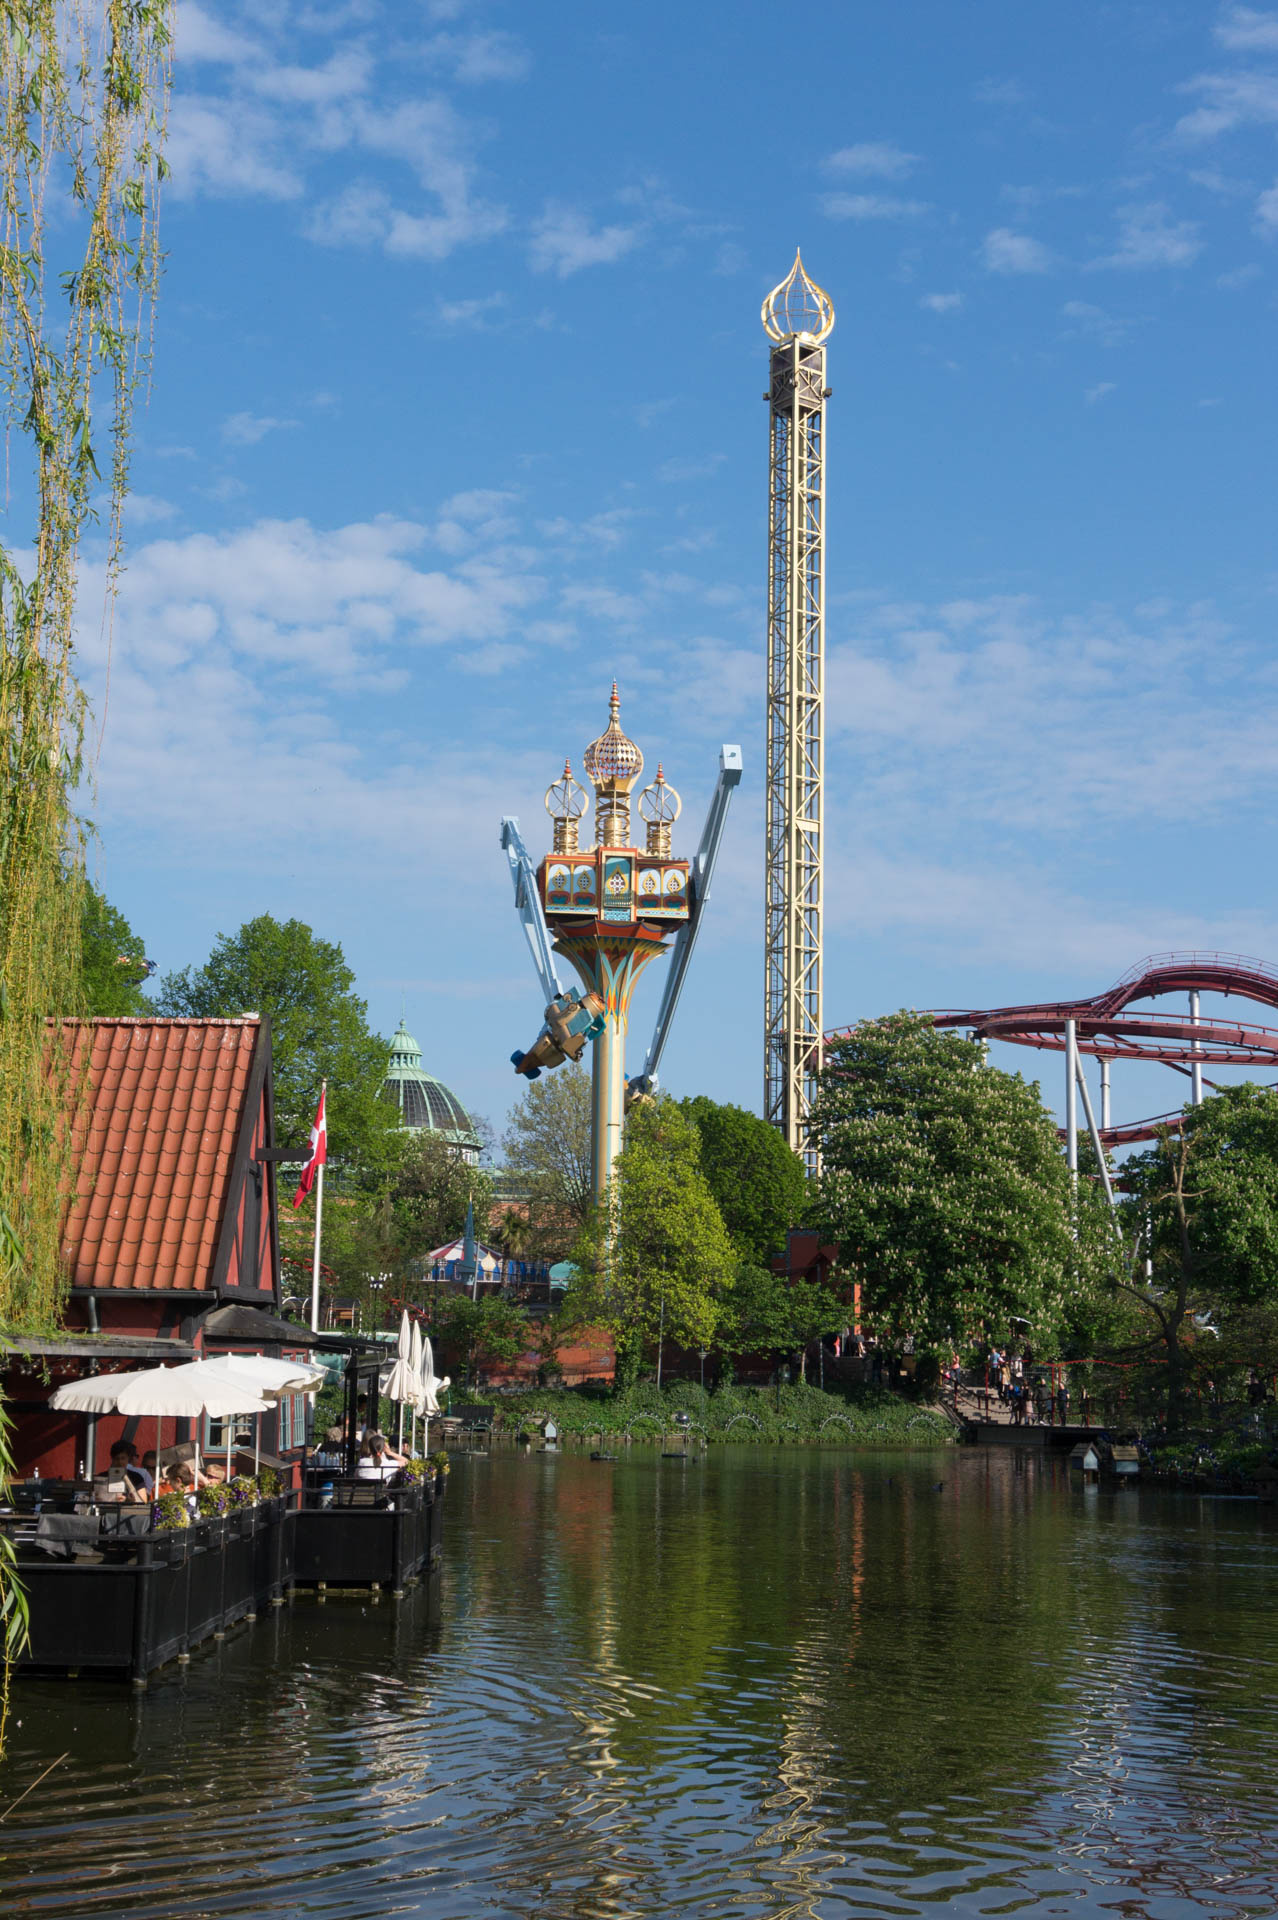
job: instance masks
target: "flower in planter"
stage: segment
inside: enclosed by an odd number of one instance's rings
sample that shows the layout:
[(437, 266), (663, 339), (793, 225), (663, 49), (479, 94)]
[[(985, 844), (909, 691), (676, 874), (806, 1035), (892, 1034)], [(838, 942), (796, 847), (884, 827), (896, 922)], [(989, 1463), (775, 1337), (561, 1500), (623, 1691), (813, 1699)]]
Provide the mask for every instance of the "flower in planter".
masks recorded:
[(257, 1485), (261, 1499), (267, 1500), (275, 1498), (281, 1492), (281, 1481), (278, 1473), (274, 1468), (266, 1467), (260, 1470), (257, 1476)]
[(153, 1521), (156, 1530), (176, 1530), (189, 1526), (189, 1516), (184, 1493), (171, 1491), (160, 1495), (154, 1504)]
[(257, 1479), (249, 1475), (236, 1475), (229, 1483), (227, 1490), (230, 1508), (237, 1510), (256, 1505), (259, 1495)]
[(210, 1483), (199, 1489), (196, 1496), (198, 1512), (205, 1517), (214, 1517), (224, 1515), (230, 1503), (229, 1491), (225, 1484), (217, 1483)]

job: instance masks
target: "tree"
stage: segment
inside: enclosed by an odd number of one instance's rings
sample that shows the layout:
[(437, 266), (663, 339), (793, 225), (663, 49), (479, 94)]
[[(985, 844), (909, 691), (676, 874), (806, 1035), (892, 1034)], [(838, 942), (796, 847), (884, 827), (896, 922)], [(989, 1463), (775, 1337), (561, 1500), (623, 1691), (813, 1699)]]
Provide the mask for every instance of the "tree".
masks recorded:
[(503, 1146), (508, 1168), (525, 1185), (528, 1229), (525, 1244), (527, 1257), (553, 1261), (566, 1257), (585, 1227), (593, 1207), (591, 1157), (591, 1078), (583, 1068), (572, 1063), (536, 1081), (526, 1082), (523, 1096), (510, 1113)]
[(797, 1352), (802, 1355), (801, 1367), (806, 1367), (806, 1348), (813, 1342), (848, 1325), (848, 1303), (834, 1290), (808, 1281), (791, 1281), (786, 1276), (742, 1262), (721, 1304), (716, 1344), (725, 1352), (770, 1354), (774, 1357)]
[(1162, 1130), (1153, 1148), (1129, 1158), (1123, 1169), (1126, 1220), (1134, 1250), (1130, 1274), (1122, 1288), (1151, 1318), (1166, 1359), (1169, 1420), (1179, 1417), (1188, 1361), (1188, 1347), (1195, 1317), (1249, 1318), (1260, 1328), (1278, 1303), (1278, 1090), (1247, 1084), (1221, 1091), (1186, 1111), (1179, 1131)]
[(389, 1190), (389, 1203), (396, 1221), (398, 1244), (404, 1261), (411, 1266), (427, 1253), (457, 1238), (463, 1232), (468, 1206), (473, 1206), (476, 1237), (486, 1237), (493, 1190), (492, 1176), (469, 1165), (455, 1148), (437, 1135), (425, 1132), (409, 1137)]
[(697, 1128), (701, 1143), (701, 1167), (741, 1259), (765, 1267), (771, 1256), (784, 1250), (788, 1230), (804, 1223), (808, 1200), (806, 1168), (775, 1127), (743, 1108), (698, 1096), (681, 1101), (681, 1109)]
[(713, 1339), (718, 1299), (729, 1283), (737, 1263), (724, 1223), (701, 1168), (699, 1134), (674, 1101), (664, 1097), (638, 1105), (630, 1115), (624, 1147), (616, 1160), (607, 1201), (598, 1210), (579, 1244), (568, 1310), (579, 1322), (599, 1321), (613, 1329), (619, 1380), (634, 1380), (646, 1348), (656, 1345), (659, 1381), (666, 1341), (691, 1348), (706, 1348)]
[(81, 911), (82, 980), (82, 1010), (87, 1015), (105, 1017), (148, 1016), (155, 1007), (142, 988), (152, 969), (141, 938), (135, 934), (126, 919), (91, 882), (84, 881)]
[(818, 1206), (825, 1229), (841, 1245), (843, 1270), (861, 1283), (863, 1315), (887, 1335), (911, 1333), (925, 1345), (976, 1339), (984, 1329), (1004, 1334), (1013, 1315), (1029, 1321), (1036, 1343), (1055, 1336), (1092, 1244), (1074, 1240), (1071, 1186), (1053, 1121), (1033, 1084), (986, 1064), (980, 1047), (914, 1013), (904, 1012), (864, 1024), (830, 1047), (810, 1123), (823, 1160)]
[[(14, 1330), (53, 1324), (64, 1287), (59, 1238), (76, 1131), (64, 1118), (82, 1092), (57, 1033), (51, 1045), (45, 1019), (79, 1011), (84, 834), (78, 810), (86, 703), (76, 677), (73, 636), (77, 615), (107, 624), (119, 570), (134, 396), (146, 369), (159, 261), (156, 221), (173, 8), (167, 1), (6, 0), (0, 43), (0, 193), (5, 211), (0, 267), (0, 401), (7, 457), (4, 536), (0, 541), (0, 1322)], [(94, 519), (103, 526), (106, 594), (95, 610), (78, 602), (80, 540)]]
[(393, 1165), (401, 1148), (395, 1107), (380, 1098), (389, 1060), (389, 1044), (368, 1028), (366, 1003), (354, 993), (355, 978), (338, 944), (327, 941), (295, 918), (282, 923), (267, 914), (245, 923), (233, 937), (219, 934), (207, 963), (198, 969), (188, 967), (164, 976), (156, 1002), (159, 1012), (188, 1017), (234, 1017), (252, 1010), (270, 1017), (278, 1135), (284, 1143), (305, 1141), (314, 1117), (322, 1080), (328, 1080), (327, 1115), (332, 1157), (368, 1172)]
[(516, 1303), (498, 1296), (487, 1296), (474, 1301), (464, 1292), (447, 1291), (438, 1299), (439, 1289), (432, 1289), (431, 1339), (447, 1359), (463, 1366), (468, 1384), (476, 1368), (512, 1363), (528, 1348), (531, 1337), (529, 1317)]

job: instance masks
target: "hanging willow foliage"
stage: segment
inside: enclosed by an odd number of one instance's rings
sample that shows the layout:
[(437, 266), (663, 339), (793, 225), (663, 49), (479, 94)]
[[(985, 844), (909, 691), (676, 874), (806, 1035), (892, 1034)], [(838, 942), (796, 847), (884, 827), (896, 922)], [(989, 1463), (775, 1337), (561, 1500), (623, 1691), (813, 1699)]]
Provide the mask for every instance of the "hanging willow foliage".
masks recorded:
[(78, 1012), (83, 844), (77, 805), (86, 714), (72, 656), (78, 552), (87, 520), (102, 520), (109, 599), (118, 574), (132, 404), (146, 366), (159, 261), (155, 224), (168, 93), (172, 0), (0, 0), (0, 360), (9, 466), (9, 517), (20, 531), (0, 542), (0, 1327), (23, 1328), (53, 1323), (60, 1294), (59, 1225), (66, 1189), (70, 1062), (48, 1058), (45, 1019)]

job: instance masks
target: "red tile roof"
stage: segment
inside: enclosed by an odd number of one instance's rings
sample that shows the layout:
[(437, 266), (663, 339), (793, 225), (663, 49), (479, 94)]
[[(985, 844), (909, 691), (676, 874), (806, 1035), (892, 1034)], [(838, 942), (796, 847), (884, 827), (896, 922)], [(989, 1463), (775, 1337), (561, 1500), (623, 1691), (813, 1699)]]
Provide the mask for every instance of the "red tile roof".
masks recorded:
[(64, 1024), (73, 1041), (73, 1084), (83, 1069), (88, 1045), (88, 1094), (76, 1132), (80, 1147), (74, 1198), (64, 1231), (64, 1249), (74, 1287), (203, 1290), (209, 1287), (229, 1190), (234, 1150), (243, 1119), (261, 1027), (256, 1016), (238, 1019), (102, 1019)]

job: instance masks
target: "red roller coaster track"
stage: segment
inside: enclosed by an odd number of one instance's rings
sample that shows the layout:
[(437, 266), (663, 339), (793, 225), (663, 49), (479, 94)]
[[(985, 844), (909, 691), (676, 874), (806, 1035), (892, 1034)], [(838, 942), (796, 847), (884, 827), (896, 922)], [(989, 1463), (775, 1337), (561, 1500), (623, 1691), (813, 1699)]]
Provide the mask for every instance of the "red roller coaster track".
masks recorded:
[[(937, 1010), (930, 1015), (937, 1027), (961, 1027), (980, 1038), (1063, 1052), (1066, 1046), (1066, 1021), (1074, 1020), (1079, 1051), (1106, 1060), (1152, 1061), (1189, 1075), (1192, 1065), (1259, 1066), (1278, 1069), (1278, 1028), (1237, 1023), (1210, 1014), (1197, 1021), (1144, 1008), (1130, 1012), (1131, 1004), (1175, 993), (1213, 994), (1278, 1009), (1278, 971), (1256, 959), (1230, 954), (1194, 952), (1152, 955), (1135, 965), (1108, 991), (1086, 999), (984, 1010)], [(1107, 1147), (1151, 1140), (1160, 1126), (1177, 1127), (1181, 1117), (1179, 1111), (1125, 1126), (1100, 1129)], [(827, 1031), (827, 1043), (846, 1036), (851, 1028)]]

